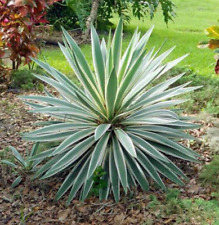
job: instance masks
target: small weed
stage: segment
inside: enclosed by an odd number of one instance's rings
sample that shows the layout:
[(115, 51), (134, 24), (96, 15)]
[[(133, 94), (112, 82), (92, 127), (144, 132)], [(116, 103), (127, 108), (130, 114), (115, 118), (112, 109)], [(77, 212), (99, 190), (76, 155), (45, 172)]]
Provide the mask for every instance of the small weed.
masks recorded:
[(95, 171), (92, 178), (93, 180), (93, 185), (89, 194), (91, 197), (91, 195), (98, 196), (99, 194), (99, 190), (100, 190), (106, 187), (107, 186), (106, 181), (101, 178), (107, 173), (104, 170), (100, 165)]
[(150, 201), (147, 207), (150, 209), (154, 209), (161, 203), (157, 200), (156, 196), (152, 195), (149, 196)]
[[(0, 160), (4, 159), (9, 157), (9, 153), (10, 151), (9, 147), (7, 147), (1, 150), (0, 151)], [(11, 160), (14, 158), (11, 156), (10, 160)]]
[(24, 90), (30, 91), (30, 90), (34, 89), (34, 84), (32, 83), (28, 83), (26, 84), (21, 84), (21, 88)]
[(34, 161), (31, 157), (35, 156), (38, 150), (39, 143), (35, 143), (37, 144), (34, 144), (30, 152), (29, 147), (30, 146), (27, 147), (26, 152), (26, 156), (25, 158), (20, 155), (20, 154), (14, 147), (10, 146), (9, 147), (12, 153), (12, 155), (10, 155), (10, 158), (1, 160), (2, 161), (0, 162), (13, 169), (17, 176), (18, 175), (14, 181), (13, 182), (11, 186), (13, 188), (19, 185), (22, 180), (27, 177), (27, 175), (36, 169), (36, 166), (43, 160), (39, 159)]
[(211, 195), (212, 198), (219, 201), (219, 192), (212, 192)]
[(166, 194), (165, 200), (166, 206), (164, 209), (166, 215), (177, 214), (183, 213), (183, 211), (185, 208), (185, 206), (183, 202), (180, 198), (180, 191), (177, 189), (169, 189)]
[(218, 190), (219, 184), (219, 157), (217, 154), (212, 161), (207, 165), (205, 165), (205, 166), (201, 172), (199, 177), (202, 182), (205, 186), (209, 186), (215, 189), (216, 190)]
[(0, 107), (4, 107), (4, 113), (7, 114), (11, 113), (16, 107), (16, 105), (7, 100), (4, 100), (0, 102)]
[(44, 85), (41, 83), (40, 83), (36, 85), (36, 89), (41, 92), (45, 91), (44, 90)]
[(165, 201), (167, 202), (173, 199), (178, 199), (180, 195), (180, 191), (177, 189), (169, 189), (166, 194)]
[(25, 213), (24, 211), (24, 207), (22, 206), (21, 205), (20, 219), (20, 223), (21, 225), (25, 225), (27, 221), (29, 218), (30, 217), (34, 214), (34, 211), (33, 210), (29, 212)]

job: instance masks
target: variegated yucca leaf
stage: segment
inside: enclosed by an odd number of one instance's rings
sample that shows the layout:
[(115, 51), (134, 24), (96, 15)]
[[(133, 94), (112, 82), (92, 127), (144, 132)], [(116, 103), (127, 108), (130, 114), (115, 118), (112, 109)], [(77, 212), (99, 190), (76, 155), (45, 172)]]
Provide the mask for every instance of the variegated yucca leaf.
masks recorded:
[(116, 201), (120, 199), (121, 185), (125, 192), (139, 184), (143, 190), (148, 190), (150, 179), (154, 180), (162, 189), (166, 188), (160, 175), (164, 176), (178, 184), (183, 185), (181, 178), (186, 179), (184, 173), (167, 157), (169, 156), (189, 161), (196, 162), (199, 155), (178, 142), (183, 139), (193, 139), (185, 130), (198, 127), (191, 123), (184, 117), (179, 115), (178, 111), (172, 107), (185, 101), (172, 98), (194, 90), (199, 87), (187, 87), (189, 83), (175, 87), (171, 85), (183, 76), (183, 74), (167, 79), (151, 88), (151, 83), (160, 77), (186, 57), (185, 56), (164, 64), (168, 55), (172, 52), (173, 48), (161, 54), (152, 50), (147, 52), (145, 49), (153, 28), (149, 29), (147, 33), (140, 37), (140, 32), (136, 30), (126, 50), (122, 56), (122, 20), (120, 20), (113, 37), (109, 37), (107, 45), (104, 39), (100, 42), (96, 30), (92, 26), (91, 33), (92, 54), (94, 70), (91, 69), (81, 50), (69, 34), (63, 28), (64, 46), (60, 43), (60, 48), (81, 84), (80, 88), (59, 71), (44, 62), (32, 59), (47, 72), (49, 76), (36, 75), (36, 77), (53, 87), (61, 95), (57, 97), (46, 91), (46, 96), (31, 96), (23, 97), (24, 101), (33, 108), (32, 112), (50, 115), (53, 119), (39, 129), (23, 135), (26, 140), (37, 142), (48, 142), (59, 141), (59, 145), (38, 154), (32, 159), (48, 159), (36, 173), (34, 177), (44, 179), (59, 174), (64, 171), (70, 171), (57, 193), (56, 199), (60, 199), (69, 190), (68, 204), (80, 191), (80, 199), (84, 200), (88, 196), (93, 184), (92, 177), (97, 167), (101, 166), (106, 172), (102, 179), (108, 184), (99, 193), (100, 199), (107, 199), (110, 192), (112, 192)]

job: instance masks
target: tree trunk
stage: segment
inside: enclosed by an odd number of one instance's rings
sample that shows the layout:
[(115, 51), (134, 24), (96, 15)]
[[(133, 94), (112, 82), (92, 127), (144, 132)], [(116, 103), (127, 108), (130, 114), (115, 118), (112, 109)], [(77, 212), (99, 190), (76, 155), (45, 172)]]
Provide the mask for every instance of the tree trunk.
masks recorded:
[(90, 14), (86, 21), (86, 29), (83, 36), (83, 41), (86, 41), (88, 38), (90, 33), (91, 25), (92, 24), (93, 24), (97, 17), (98, 10), (100, 2), (100, 0), (93, 0)]

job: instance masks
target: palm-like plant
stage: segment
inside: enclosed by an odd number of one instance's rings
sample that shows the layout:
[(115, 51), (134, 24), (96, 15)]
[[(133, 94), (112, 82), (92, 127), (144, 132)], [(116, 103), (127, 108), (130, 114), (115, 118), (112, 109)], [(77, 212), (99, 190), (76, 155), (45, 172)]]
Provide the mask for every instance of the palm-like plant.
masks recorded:
[(171, 98), (193, 90), (198, 87), (186, 87), (188, 83), (175, 87), (169, 87), (184, 74), (169, 79), (151, 88), (147, 88), (149, 84), (181, 61), (185, 56), (163, 65), (163, 60), (170, 54), (173, 48), (159, 55), (153, 51), (146, 52), (145, 47), (153, 28), (140, 38), (140, 33), (136, 30), (123, 56), (121, 56), (122, 38), (122, 21), (120, 20), (112, 40), (110, 34), (107, 46), (104, 38), (101, 43), (94, 28), (91, 29), (92, 52), (94, 68), (94, 73), (90, 68), (84, 56), (76, 43), (65, 30), (63, 30), (65, 47), (60, 44), (60, 48), (71, 66), (82, 86), (78, 87), (59, 71), (45, 63), (35, 59), (34, 61), (51, 75), (45, 76), (36, 75), (36, 77), (55, 88), (60, 94), (60, 99), (47, 92), (45, 96), (35, 96), (23, 97), (29, 105), (34, 108), (31, 112), (47, 114), (58, 120), (48, 121), (49, 125), (24, 135), (27, 140), (40, 142), (61, 141), (58, 146), (38, 154), (34, 159), (50, 158), (36, 173), (34, 177), (48, 178), (66, 170), (71, 170), (59, 189), (56, 198), (59, 199), (71, 188), (67, 203), (70, 203), (80, 189), (80, 198), (84, 201), (92, 187), (93, 181), (92, 176), (97, 167), (102, 166), (106, 173), (103, 178), (107, 185), (99, 193), (100, 199), (107, 199), (111, 190), (117, 202), (120, 198), (120, 183), (126, 193), (133, 186), (140, 185), (144, 191), (149, 189), (148, 178), (152, 178), (161, 188), (166, 189), (159, 174), (161, 174), (179, 185), (184, 185), (180, 178), (187, 178), (183, 173), (167, 156), (171, 156), (190, 161), (197, 161), (198, 154), (176, 141), (191, 138), (184, 130), (195, 128), (194, 124), (188, 122), (186, 118), (179, 115), (177, 110), (166, 109), (181, 103), (186, 100), (173, 100)]

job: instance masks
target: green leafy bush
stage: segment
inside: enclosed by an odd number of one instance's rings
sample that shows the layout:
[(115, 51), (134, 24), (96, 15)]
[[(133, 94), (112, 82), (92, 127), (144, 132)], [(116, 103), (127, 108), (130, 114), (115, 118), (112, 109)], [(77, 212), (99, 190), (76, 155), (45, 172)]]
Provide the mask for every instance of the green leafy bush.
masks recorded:
[(62, 4), (58, 3), (54, 3), (48, 10), (46, 17), (48, 21), (52, 24), (55, 30), (61, 30), (61, 26), (62, 26), (66, 29), (72, 29), (76, 27), (77, 17), (73, 10), (63, 3)]
[(86, 19), (89, 17), (91, 8), (92, 2), (91, 0), (66, 0), (66, 3), (69, 8), (71, 8), (71, 9), (77, 16), (78, 21), (81, 29), (84, 30), (86, 29)]
[(33, 74), (34, 73), (42, 73), (42, 71), (41, 69), (31, 70), (27, 69), (24, 69), (20, 70), (16, 70), (12, 72), (11, 77), (11, 81), (9, 87), (12, 88), (21, 88), (25, 90), (32, 90), (35, 88), (41, 91), (42, 91), (42, 86), (40, 83)]
[[(140, 1), (136, 0), (105, 0), (103, 1), (99, 1), (99, 5), (97, 14), (97, 18), (95, 22), (97, 25), (98, 29), (102, 29), (106, 30), (107, 26), (112, 25), (110, 20), (116, 13), (120, 17), (128, 24), (131, 19), (131, 15), (139, 19), (143, 19), (147, 17), (153, 18), (159, 6), (163, 13), (163, 17), (165, 22), (167, 23), (175, 17), (175, 6), (172, 0), (144, 0)], [(79, 21), (80, 26), (83, 30), (86, 29), (86, 19), (90, 16), (92, 5), (93, 0), (66, 0), (66, 4), (72, 9), (77, 16)]]
[(182, 103), (186, 100), (171, 100), (174, 97), (194, 90), (198, 87), (187, 87), (188, 83), (173, 88), (169, 87), (184, 75), (181, 74), (156, 85), (151, 88), (146, 87), (186, 57), (184, 56), (166, 64), (162, 63), (173, 50), (173, 48), (161, 54), (153, 50), (146, 52), (145, 47), (153, 29), (152, 28), (140, 38), (140, 33), (136, 30), (123, 56), (121, 56), (122, 40), (122, 20), (120, 20), (113, 38), (109, 37), (107, 46), (104, 39), (100, 43), (96, 30), (92, 26), (91, 33), (91, 38), (94, 68), (94, 72), (92, 72), (84, 56), (76, 43), (67, 32), (63, 30), (65, 46), (60, 44), (60, 48), (74, 71), (83, 88), (80, 88), (59, 71), (45, 63), (35, 59), (34, 61), (48, 72), (50, 76), (35, 75), (36, 77), (54, 87), (60, 94), (59, 98), (47, 93), (47, 96), (29, 96), (23, 97), (33, 108), (32, 113), (42, 113), (53, 116), (57, 120), (49, 121), (50, 125), (23, 135), (24, 140), (41, 142), (60, 141), (58, 146), (38, 154), (34, 159), (50, 159), (36, 172), (35, 177), (45, 179), (65, 171), (70, 171), (56, 195), (56, 199), (60, 199), (71, 188), (67, 201), (68, 205), (80, 190), (80, 199), (84, 200), (88, 195), (94, 181), (93, 176), (95, 170), (100, 166), (104, 169), (105, 173), (102, 178), (107, 183), (106, 187), (99, 190), (99, 199), (107, 199), (111, 190), (117, 202), (120, 198), (120, 183), (126, 192), (139, 184), (143, 190), (148, 190), (149, 186), (148, 180), (150, 176), (162, 189), (166, 188), (159, 174), (161, 174), (179, 185), (184, 185), (180, 178), (186, 178), (182, 171), (167, 157), (171, 156), (190, 161), (196, 162), (199, 155), (176, 141), (183, 139), (194, 138), (182, 131), (197, 127), (175, 111), (166, 108)]

